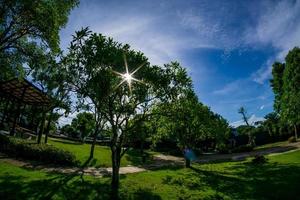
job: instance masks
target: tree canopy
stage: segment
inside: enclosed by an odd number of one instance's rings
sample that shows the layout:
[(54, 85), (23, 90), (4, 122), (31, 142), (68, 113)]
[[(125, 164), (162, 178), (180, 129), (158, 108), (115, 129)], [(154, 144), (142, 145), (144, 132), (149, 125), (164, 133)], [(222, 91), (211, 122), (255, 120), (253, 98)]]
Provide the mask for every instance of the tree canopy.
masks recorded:
[(44, 1), (36, 0), (29, 1), (25, 0), (0, 0), (0, 59), (1, 75), (0, 79), (6, 79), (17, 75), (24, 74), (24, 63), (31, 69), (35, 67), (39, 67), (41, 63), (48, 59), (48, 53), (57, 53), (60, 51), (59, 44), (59, 30), (66, 25), (70, 11), (80, 2), (77, 0), (67, 0), (63, 1), (57, 0)]
[(280, 120), (289, 126), (292, 126), (294, 129), (295, 136), (297, 139), (297, 127), (300, 123), (300, 112), (299, 114), (300, 106), (300, 89), (299, 91), (300, 85), (300, 48), (296, 47), (289, 52), (285, 59), (285, 63), (277, 63), (279, 62), (274, 63), (272, 72), (273, 78), (271, 81), (271, 85), (275, 94), (274, 109), (278, 112), (280, 116)]

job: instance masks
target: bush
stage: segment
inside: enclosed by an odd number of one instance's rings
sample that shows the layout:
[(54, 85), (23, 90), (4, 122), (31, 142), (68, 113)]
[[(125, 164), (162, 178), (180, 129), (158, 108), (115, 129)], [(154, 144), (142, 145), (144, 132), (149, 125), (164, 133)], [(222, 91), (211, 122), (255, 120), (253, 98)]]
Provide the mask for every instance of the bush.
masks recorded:
[(74, 165), (78, 164), (78, 162), (73, 154), (67, 151), (62, 150), (45, 144), (40, 144), (30, 143), (27, 141), (19, 139), (13, 138), (8, 137), (3, 135), (0, 135), (0, 151), (7, 154), (7, 155), (16, 157), (17, 158), (22, 158), (31, 160), (38, 161), (49, 164), (68, 165)]
[(217, 145), (217, 149), (219, 153), (221, 153), (225, 154), (229, 153), (229, 150), (228, 145), (224, 144), (225, 143), (221, 143)]
[(296, 142), (296, 138), (294, 136), (290, 136), (292, 137), (288, 138), (288, 142), (291, 143), (292, 143)]
[(253, 146), (248, 144), (246, 145), (242, 145), (237, 147), (233, 149), (232, 148), (232, 153), (238, 153), (245, 152), (249, 152), (253, 150)]
[(251, 163), (252, 161), (252, 164), (263, 164), (267, 162), (268, 160), (265, 156), (261, 155), (254, 155), (256, 156), (252, 159)]

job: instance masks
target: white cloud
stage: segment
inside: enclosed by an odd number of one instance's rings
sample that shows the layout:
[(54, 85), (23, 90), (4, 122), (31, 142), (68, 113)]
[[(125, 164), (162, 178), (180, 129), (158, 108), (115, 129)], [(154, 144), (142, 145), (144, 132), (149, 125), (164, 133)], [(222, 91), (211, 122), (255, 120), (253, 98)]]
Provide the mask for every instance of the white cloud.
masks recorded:
[(241, 80), (238, 80), (231, 82), (225, 85), (223, 88), (213, 91), (213, 94), (218, 95), (227, 95), (238, 90), (240, 90), (241, 82)]
[(276, 2), (272, 1), (265, 5), (261, 10), (261, 15), (259, 16), (257, 26), (249, 28), (245, 36), (245, 40), (249, 45), (253, 45), (255, 46), (260, 45), (267, 46), (271, 46), (277, 50), (276, 56), (274, 58), (270, 58), (261, 68), (252, 74), (252, 77), (255, 82), (262, 84), (271, 77), (272, 63), (277, 60), (278, 61), (283, 61), (285, 57), (289, 50), (296, 46), (300, 46), (300, 0), (294, 1), (280, 1)]
[(265, 107), (265, 105), (261, 105), (263, 106), (260, 106), (260, 110), (263, 110)]
[(251, 74), (251, 77), (253, 81), (260, 84), (264, 84), (267, 79), (268, 81), (271, 77), (272, 67), (273, 62), (277, 59), (271, 58), (269, 59), (268, 59), (266, 63), (259, 68), (258, 70)]

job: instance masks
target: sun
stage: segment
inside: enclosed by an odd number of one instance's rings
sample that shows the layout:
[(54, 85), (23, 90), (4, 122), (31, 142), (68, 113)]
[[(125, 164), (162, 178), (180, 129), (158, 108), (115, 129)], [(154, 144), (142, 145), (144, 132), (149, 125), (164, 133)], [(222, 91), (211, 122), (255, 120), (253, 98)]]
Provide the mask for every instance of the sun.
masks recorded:
[(132, 74), (128, 73), (126, 73), (122, 75), (125, 81), (126, 80), (128, 83), (132, 83), (131, 82), (133, 79)]
[(118, 87), (125, 82), (127, 82), (130, 94), (132, 89), (131, 86), (132, 88), (132, 83), (133, 81), (142, 82), (142, 81), (135, 78), (132, 76), (146, 63), (143, 63), (134, 70), (135, 71), (129, 72), (128, 67), (126, 56), (127, 55), (123, 54), (124, 58), (124, 63), (126, 72), (124, 74), (114, 71), (113, 72), (118, 75), (122, 78), (122, 80), (116, 87), (116, 88)]

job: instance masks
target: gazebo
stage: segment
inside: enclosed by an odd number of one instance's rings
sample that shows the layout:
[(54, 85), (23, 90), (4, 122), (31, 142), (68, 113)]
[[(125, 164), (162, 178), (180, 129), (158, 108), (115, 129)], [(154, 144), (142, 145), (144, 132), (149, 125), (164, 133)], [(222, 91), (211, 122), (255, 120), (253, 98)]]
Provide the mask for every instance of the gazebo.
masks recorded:
[[(8, 110), (10, 102), (12, 107), (16, 110), (13, 116), (12, 122), (8, 121), (9, 126), (11, 135), (14, 135), (16, 131), (16, 127), (20, 118), (21, 113), (25, 106), (29, 105), (33, 107), (40, 107), (43, 111), (42, 124), (44, 124), (47, 106), (48, 108), (51, 104), (51, 100), (43, 91), (26, 79), (20, 79), (16, 78), (4, 82), (0, 82), (0, 94), (1, 102), (5, 102), (4, 111), (2, 114), (1, 125), (5, 124), (5, 119), (8, 119), (8, 114), (9, 116)], [(42, 133), (44, 128), (42, 125), (40, 132), (39, 130), (38, 138), (38, 142), (40, 142)]]

